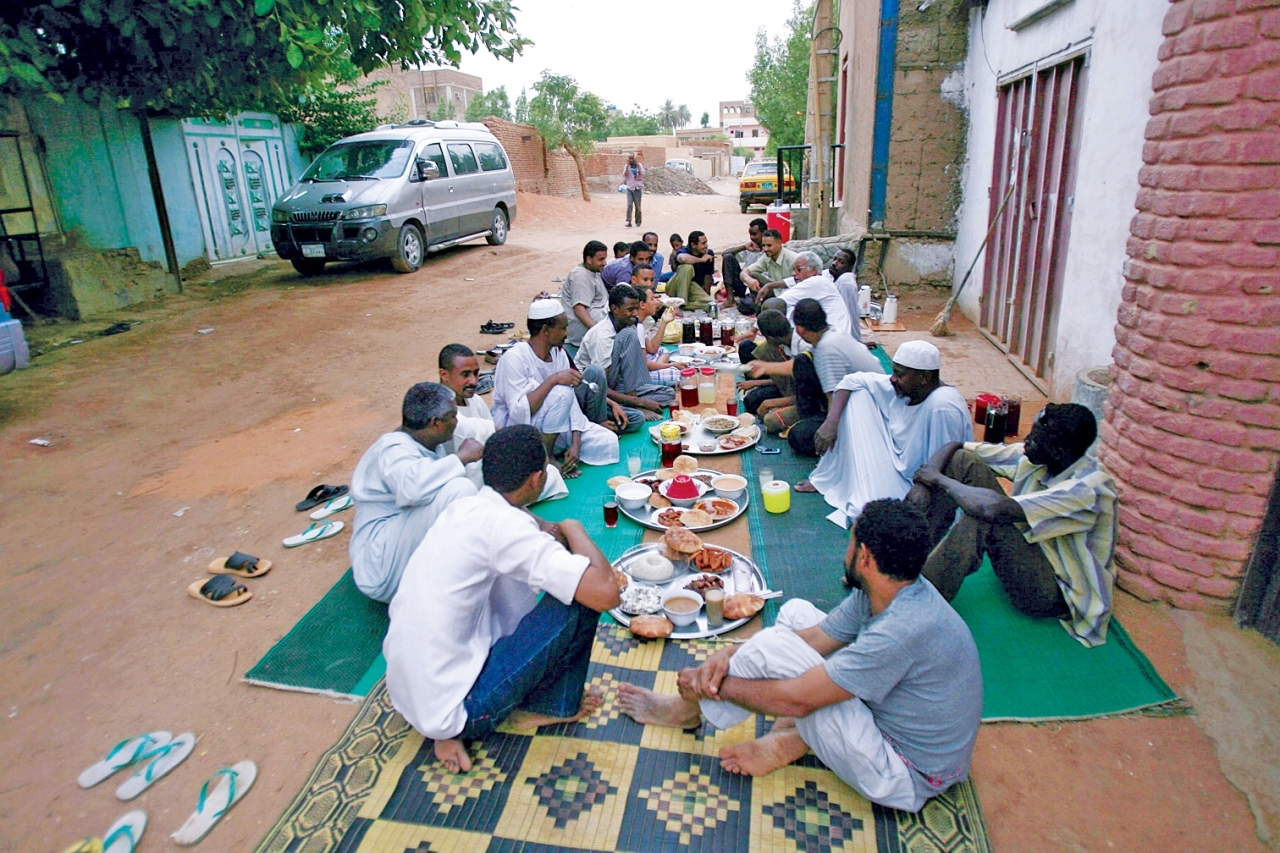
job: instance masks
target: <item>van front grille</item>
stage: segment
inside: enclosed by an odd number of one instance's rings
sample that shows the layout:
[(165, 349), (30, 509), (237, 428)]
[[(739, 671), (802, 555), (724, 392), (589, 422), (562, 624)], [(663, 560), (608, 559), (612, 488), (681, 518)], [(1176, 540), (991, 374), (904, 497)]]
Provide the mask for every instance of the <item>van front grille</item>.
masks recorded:
[(295, 241), (299, 243), (327, 243), (332, 239), (334, 226), (307, 227), (303, 226), (294, 226), (292, 229), (292, 234)]
[(291, 213), (291, 220), (296, 223), (305, 222), (325, 222), (336, 221), (339, 217), (342, 211), (332, 210), (324, 210), (322, 211), (295, 211)]

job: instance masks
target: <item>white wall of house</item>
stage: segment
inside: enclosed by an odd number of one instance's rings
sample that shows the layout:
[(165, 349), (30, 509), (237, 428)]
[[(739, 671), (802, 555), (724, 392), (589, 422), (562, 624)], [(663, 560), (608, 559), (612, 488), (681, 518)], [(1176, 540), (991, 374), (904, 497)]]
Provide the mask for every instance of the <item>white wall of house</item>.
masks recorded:
[[(997, 87), (1038, 63), (1043, 68), (1083, 47), (1087, 49), (1074, 202), (1056, 336), (1050, 394), (1056, 399), (1069, 400), (1078, 370), (1110, 362), (1129, 226), (1133, 215), (1149, 100), (1168, 0), (1073, 0), (1017, 32), (1007, 26), (1037, 9), (1057, 5), (1049, 0), (992, 0), (986, 10), (972, 12), (965, 84), (970, 121), (959, 230), (955, 248), (957, 284), (977, 251), (988, 228), (991, 203), (987, 192), (991, 185), (997, 118)], [(958, 304), (967, 317), (978, 321), (984, 260), (980, 259)]]

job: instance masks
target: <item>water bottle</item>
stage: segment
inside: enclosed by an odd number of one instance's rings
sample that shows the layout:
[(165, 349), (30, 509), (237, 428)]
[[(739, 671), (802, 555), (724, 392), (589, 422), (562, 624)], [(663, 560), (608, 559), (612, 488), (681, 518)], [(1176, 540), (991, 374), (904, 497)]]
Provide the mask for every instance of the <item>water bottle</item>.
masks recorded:
[(897, 297), (893, 295), (887, 295), (885, 300), (881, 322), (883, 324), (892, 324), (897, 322), (898, 312)]
[(858, 297), (858, 306), (859, 314), (862, 318), (868, 316), (870, 312), (871, 290), (869, 286), (864, 285), (859, 288)]

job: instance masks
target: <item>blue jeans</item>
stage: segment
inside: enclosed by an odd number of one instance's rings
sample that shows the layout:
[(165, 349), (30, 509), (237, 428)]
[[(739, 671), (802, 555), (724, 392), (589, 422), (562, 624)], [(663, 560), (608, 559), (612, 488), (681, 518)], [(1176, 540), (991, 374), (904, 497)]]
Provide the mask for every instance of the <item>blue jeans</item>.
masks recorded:
[(468, 721), (459, 737), (466, 741), (486, 738), (516, 707), (554, 717), (571, 717), (577, 713), (580, 706), (599, 614), (577, 602), (567, 606), (545, 593), (537, 606), (522, 620), (513, 634), (497, 642), (491, 649), (485, 664), (464, 701)]

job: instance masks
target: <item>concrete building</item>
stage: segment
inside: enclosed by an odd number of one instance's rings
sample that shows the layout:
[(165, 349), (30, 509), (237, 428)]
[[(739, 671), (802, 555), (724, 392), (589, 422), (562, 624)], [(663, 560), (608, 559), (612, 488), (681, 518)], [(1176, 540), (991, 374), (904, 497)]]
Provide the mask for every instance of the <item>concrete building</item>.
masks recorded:
[(408, 120), (436, 118), (443, 107), (446, 111), (445, 118), (463, 120), (470, 100), (484, 93), (482, 79), (451, 68), (431, 68), (419, 69), (379, 68), (363, 79), (367, 82), (385, 81), (385, 85), (379, 87), (375, 94), (379, 116)]
[(726, 122), (752, 118), (756, 117), (755, 106), (748, 100), (739, 100), (735, 101), (719, 101), (719, 126), (724, 127)]

